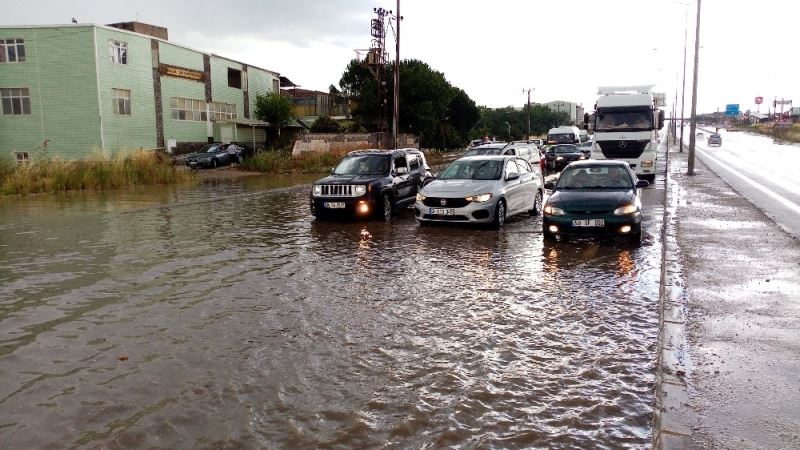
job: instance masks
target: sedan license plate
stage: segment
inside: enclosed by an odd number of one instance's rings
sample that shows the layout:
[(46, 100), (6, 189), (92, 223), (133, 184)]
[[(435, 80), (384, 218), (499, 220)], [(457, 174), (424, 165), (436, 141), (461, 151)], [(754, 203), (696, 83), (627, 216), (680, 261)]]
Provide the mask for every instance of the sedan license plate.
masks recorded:
[(430, 208), (429, 213), (431, 215), (453, 216), (455, 211), (451, 208)]
[(571, 224), (575, 227), (604, 227), (604, 219), (585, 219), (583, 220), (573, 220)]
[(325, 208), (334, 209), (341, 209), (345, 208), (345, 203), (343, 202), (325, 202), (324, 204)]

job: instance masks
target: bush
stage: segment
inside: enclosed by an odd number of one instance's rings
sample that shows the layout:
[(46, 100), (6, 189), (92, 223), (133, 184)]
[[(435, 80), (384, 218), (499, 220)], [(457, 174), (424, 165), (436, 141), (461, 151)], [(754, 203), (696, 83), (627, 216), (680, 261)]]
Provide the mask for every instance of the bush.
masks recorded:
[(15, 167), (10, 171), (3, 173), (0, 168), (0, 192), (7, 195), (49, 192), (59, 192), (81, 190), (101, 190), (132, 186), (152, 184), (171, 184), (191, 180), (195, 175), (187, 171), (177, 171), (170, 158), (152, 151), (138, 150), (131, 152), (120, 152), (110, 161), (103, 152), (95, 152), (87, 160), (71, 161), (64, 161), (58, 158), (46, 158), (36, 159), (28, 164)]
[(328, 116), (320, 116), (312, 125), (310, 129), (311, 133), (340, 133), (342, 129), (341, 125), (335, 120)]
[(250, 158), (245, 159), (241, 165), (244, 169), (258, 171), (268, 173), (324, 173), (337, 165), (346, 152), (308, 152), (295, 157), (288, 151), (263, 151)]

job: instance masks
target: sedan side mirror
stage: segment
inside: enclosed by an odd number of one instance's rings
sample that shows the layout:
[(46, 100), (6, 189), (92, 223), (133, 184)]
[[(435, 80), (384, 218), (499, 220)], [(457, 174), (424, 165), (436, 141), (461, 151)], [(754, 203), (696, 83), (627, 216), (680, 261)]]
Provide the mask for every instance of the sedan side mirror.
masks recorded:
[(639, 188), (644, 188), (649, 186), (651, 184), (646, 180), (637, 180), (636, 187)]
[(547, 181), (549, 182), (545, 182), (544, 187), (547, 190), (553, 190), (555, 185), (552, 181)]
[(515, 172), (510, 172), (512, 173), (508, 173), (506, 177), (506, 181), (510, 181), (515, 180), (520, 178), (519, 174)]

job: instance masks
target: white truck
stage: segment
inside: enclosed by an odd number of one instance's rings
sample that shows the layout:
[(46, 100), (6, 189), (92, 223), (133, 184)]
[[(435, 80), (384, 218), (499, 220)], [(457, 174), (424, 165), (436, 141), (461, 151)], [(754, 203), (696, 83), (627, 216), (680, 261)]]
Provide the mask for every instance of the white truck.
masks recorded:
[[(612, 86), (598, 88), (598, 98), (593, 116), (594, 142), (591, 154), (592, 159), (616, 159), (628, 162), (639, 178), (653, 182), (655, 178), (658, 138), (658, 130), (662, 129), (664, 124), (664, 111), (656, 108), (655, 97), (651, 91), (654, 86)], [(589, 115), (585, 114), (584, 120), (589, 126)]]

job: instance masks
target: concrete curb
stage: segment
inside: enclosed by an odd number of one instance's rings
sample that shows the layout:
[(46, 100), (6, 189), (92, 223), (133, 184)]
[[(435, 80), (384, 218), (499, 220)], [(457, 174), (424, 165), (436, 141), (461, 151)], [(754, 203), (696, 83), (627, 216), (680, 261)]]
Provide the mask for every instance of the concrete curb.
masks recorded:
[(673, 163), (668, 150), (665, 186), (664, 213), (662, 229), (662, 260), (659, 296), (659, 335), (657, 347), (656, 386), (656, 400), (653, 431), (653, 447), (657, 449), (682, 449), (691, 447), (691, 428), (685, 417), (680, 414), (681, 405), (688, 403), (687, 367), (689, 364), (685, 334), (686, 316), (686, 301), (679, 257), (679, 248), (676, 241), (677, 207), (681, 198), (681, 186), (674, 182), (671, 175), (672, 171), (681, 170), (682, 165)]

